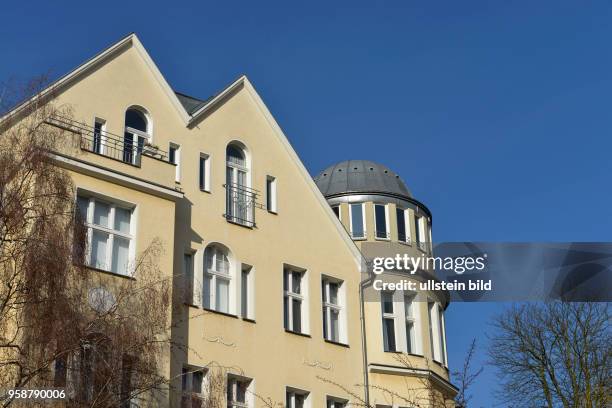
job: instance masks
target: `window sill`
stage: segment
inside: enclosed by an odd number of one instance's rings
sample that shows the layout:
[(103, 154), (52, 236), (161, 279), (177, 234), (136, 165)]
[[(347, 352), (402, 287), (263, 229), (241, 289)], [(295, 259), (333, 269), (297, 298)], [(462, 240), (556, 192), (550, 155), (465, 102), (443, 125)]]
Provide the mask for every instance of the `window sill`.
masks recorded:
[(325, 342), (331, 344), (338, 346), (339, 346), (347, 348), (351, 348), (350, 347), (348, 344), (334, 341), (332, 340), (324, 339)]
[(136, 279), (135, 277), (128, 275), (121, 274), (114, 272), (102, 269), (87, 265), (80, 265), (82, 266), (93, 271), (121, 278), (135, 281)]
[(412, 243), (411, 242), (398, 240), (397, 242), (403, 245), (412, 247)]
[(189, 307), (199, 309), (200, 307), (198, 305), (188, 302), (184, 302), (184, 305)]
[(375, 240), (380, 241), (391, 241), (391, 239), (389, 238), (375, 237)]
[(243, 317), (242, 319), (243, 321), (255, 324), (257, 322), (253, 319)]
[(311, 338), (311, 335), (304, 333), (294, 331), (287, 329), (285, 329), (285, 332), (291, 334), (303, 337), (310, 338)]
[(244, 228), (251, 230), (253, 230), (255, 227), (255, 223), (252, 224), (254, 225), (249, 225), (235, 221), (233, 221), (226, 216), (224, 214), (223, 216), (229, 224), (231, 224)]
[(278, 212), (275, 210), (267, 210), (267, 212), (274, 215), (278, 215)]
[(233, 314), (228, 313), (219, 311), (212, 309), (204, 307), (202, 309), (206, 311), (210, 312), (224, 316), (233, 318), (238, 319), (238, 316)]
[(363, 241), (367, 240), (367, 237), (355, 237), (351, 236), (352, 239), (356, 241)]

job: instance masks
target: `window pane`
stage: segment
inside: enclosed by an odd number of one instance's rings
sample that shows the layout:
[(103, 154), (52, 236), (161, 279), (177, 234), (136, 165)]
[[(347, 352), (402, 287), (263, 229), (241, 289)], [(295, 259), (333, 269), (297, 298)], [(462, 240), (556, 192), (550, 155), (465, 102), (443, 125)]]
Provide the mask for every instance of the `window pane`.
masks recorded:
[(421, 217), (415, 217), (415, 238), (418, 244), (419, 243), (421, 242), (421, 231), (420, 233), (421, 228), (420, 221)]
[(329, 290), (330, 296), (329, 303), (336, 304), (338, 304), (338, 284), (336, 283), (329, 283)]
[(398, 240), (401, 241), (406, 241), (406, 228), (405, 223), (404, 210), (402, 209), (396, 208), (397, 228), (398, 236)]
[(227, 163), (229, 164), (233, 164), (244, 167), (246, 165), (245, 161), (245, 157), (243, 151), (239, 148), (235, 146), (229, 145), (226, 150), (227, 156)]
[(298, 294), (302, 293), (301, 292), (301, 274), (296, 272), (291, 273), (292, 279), (292, 292)]
[(104, 227), (108, 227), (109, 216), (109, 212), (110, 208), (108, 204), (95, 200), (93, 223)]
[(248, 316), (248, 282), (249, 270), (242, 270), (241, 279), (241, 314), (244, 318)]
[(125, 122), (125, 126), (128, 127), (145, 132), (147, 131), (147, 121), (143, 113), (135, 109), (130, 109), (126, 111)]
[(376, 232), (376, 238), (387, 238), (386, 217), (386, 211), (384, 205), (375, 205)]
[(327, 315), (328, 309), (328, 307), (323, 307), (322, 311), (323, 329), (324, 337), (325, 339), (329, 339)]
[(284, 312), (284, 327), (285, 329), (289, 329), (289, 300), (287, 296), (285, 296), (283, 300)]
[(351, 204), (351, 232), (353, 237), (364, 237), (363, 212), (363, 208), (362, 204)]
[(245, 381), (239, 381), (237, 384), (236, 397), (235, 401), (241, 403), (245, 403), (246, 401), (246, 394), (247, 382)]
[(406, 322), (406, 333), (407, 347), (407, 351), (410, 353), (415, 353), (414, 344), (414, 326), (412, 322)]
[(223, 312), (228, 313), (229, 309), (229, 282), (228, 280), (217, 277), (216, 282), (216, 310)]
[(304, 399), (305, 399), (303, 395), (296, 394), (295, 397), (295, 408), (303, 408), (304, 406)]
[(332, 309), (330, 315), (331, 340), (335, 341), (339, 341), (339, 312), (336, 310)]
[(119, 237), (115, 235), (113, 241), (112, 264), (112, 271), (116, 273), (127, 274), (128, 261), (129, 255), (129, 240)]
[(392, 293), (384, 292), (386, 293), (382, 293), (383, 311), (385, 313), (387, 313), (392, 314), (394, 310), (393, 301), (393, 297)]
[(208, 274), (205, 274), (204, 279), (204, 285), (203, 292), (204, 300), (203, 298), (204, 307), (207, 308), (212, 308), (212, 304), (211, 299), (212, 293), (211, 288), (212, 290), (212, 276)]
[(298, 299), (292, 299), (292, 321), (293, 325), (292, 330), (296, 332), (301, 332), (301, 301)]
[(115, 208), (115, 212), (114, 229), (123, 233), (130, 233), (130, 226), (131, 210), (123, 208)]
[(192, 375), (192, 389), (191, 391), (198, 394), (202, 392), (203, 372), (199, 371), (195, 371)]
[(92, 236), (91, 266), (101, 269), (106, 269), (106, 261), (108, 234), (100, 231), (94, 230)]
[(394, 319), (383, 319), (384, 329), (383, 327), (384, 333), (384, 347), (385, 351), (396, 351), (395, 342), (394, 323)]
[(206, 158), (202, 157), (200, 157), (199, 166), (199, 186), (201, 190), (204, 190), (206, 186), (206, 171), (205, 173), (206, 167)]
[(83, 222), (87, 221), (87, 211), (89, 203), (89, 198), (79, 196), (78, 198), (77, 196), (77, 205), (80, 217)]
[(405, 307), (405, 316), (408, 318), (414, 317), (413, 312), (413, 301), (412, 303), (413, 298), (411, 297), (405, 297), (404, 305)]

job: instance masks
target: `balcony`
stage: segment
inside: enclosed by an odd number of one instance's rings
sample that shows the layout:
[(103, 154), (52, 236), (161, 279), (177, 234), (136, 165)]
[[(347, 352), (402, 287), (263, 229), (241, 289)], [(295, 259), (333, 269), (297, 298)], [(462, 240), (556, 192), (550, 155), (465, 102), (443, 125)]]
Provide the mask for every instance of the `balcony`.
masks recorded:
[(59, 116), (55, 115), (46, 120), (47, 124), (66, 130), (79, 135), (79, 145), (82, 150), (115, 160), (137, 167), (141, 167), (141, 160), (143, 155), (162, 161), (168, 162), (168, 156), (166, 152), (153, 145), (149, 145), (142, 137), (135, 138), (130, 134), (121, 136), (102, 130), (100, 130), (69, 118)]
[(259, 191), (248, 187), (232, 183), (230, 184), (225, 184), (226, 192), (226, 212), (223, 216), (230, 222), (251, 228), (256, 227), (255, 220), (255, 208), (263, 208), (262, 204), (258, 203), (257, 198), (259, 194)]

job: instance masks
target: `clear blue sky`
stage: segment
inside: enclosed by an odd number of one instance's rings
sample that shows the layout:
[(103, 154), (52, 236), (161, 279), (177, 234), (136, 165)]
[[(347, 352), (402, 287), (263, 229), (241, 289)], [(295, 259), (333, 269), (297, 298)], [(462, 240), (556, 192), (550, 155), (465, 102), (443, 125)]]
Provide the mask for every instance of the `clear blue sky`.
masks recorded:
[[(303, 2), (299, 4), (284, 2), (194, 2), (188, 5), (105, 1), (93, 7), (85, 2), (9, 2), (3, 6), (0, 28), (0, 81), (14, 76), (23, 79), (51, 70), (55, 76), (66, 72), (129, 32), (136, 32), (174, 89), (205, 98), (244, 72), (250, 77), (312, 174), (334, 162), (352, 158), (379, 161), (399, 172), (417, 197), (429, 206), (434, 215), (434, 240), (547, 241), (609, 241), (612, 224), (610, 197), (612, 106), (612, 5), (608, 2), (568, 2), (559, 0), (530, 2), (387, 1), (377, 2)], [(458, 366), (472, 336), (479, 338), (484, 347), (487, 318), (500, 309), (500, 305), (452, 304), (447, 315), (450, 363)], [(474, 407), (494, 407), (491, 391), (495, 384), (494, 373), (488, 368), (475, 391)]]

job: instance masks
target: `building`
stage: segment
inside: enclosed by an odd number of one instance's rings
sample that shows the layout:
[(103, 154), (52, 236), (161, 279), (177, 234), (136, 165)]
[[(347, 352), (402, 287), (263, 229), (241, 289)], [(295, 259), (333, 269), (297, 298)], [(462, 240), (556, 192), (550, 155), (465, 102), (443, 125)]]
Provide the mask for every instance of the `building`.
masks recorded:
[[(167, 392), (155, 401), (160, 406), (199, 407), (213, 376), (222, 373), (226, 407), (256, 407), (266, 400), (292, 407), (346, 407), (358, 396), (385, 407), (390, 405), (381, 388), (403, 392), (399, 388), (406, 378), (427, 378), (451, 397), (454, 389), (448, 384), (442, 318), (445, 301), (433, 297), (430, 326), (436, 335), (434, 349), (430, 349), (427, 309), (414, 305), (414, 316), (387, 314), (389, 301), (361, 303), (361, 244), (385, 239), (412, 251), (429, 250), (430, 215), (426, 207), (413, 199), (403, 183), (386, 168), (366, 162), (346, 162), (322, 172), (315, 183), (248, 79), (243, 75), (210, 99), (197, 99), (172, 90), (136, 36), (132, 33), (52, 84), (54, 103), (72, 106), (73, 118), (54, 118), (49, 124), (75, 130), (73, 147), (54, 153), (55, 162), (69, 171), (77, 189), (77, 200), (90, 230), (88, 246), (89, 265), (112, 280), (133, 279), (129, 262), (158, 236), (166, 248), (159, 265), (173, 283), (173, 299), (178, 299), (171, 313), (173, 345), (164, 358), (164, 375), (172, 380)], [(360, 189), (340, 189), (336, 174), (344, 171), (350, 182), (358, 179), (355, 168), (370, 181), (369, 170), (378, 177)], [(395, 367), (386, 351), (413, 353), (414, 368)], [(406, 349), (406, 336), (401, 334), (404, 322), (412, 324), (415, 348)], [(369, 396), (362, 385), (370, 382), (380, 388)], [(426, 366), (424, 356), (440, 362), (434, 367)], [(393, 318), (396, 339), (387, 323)], [(401, 209), (404, 218), (395, 219)]]

